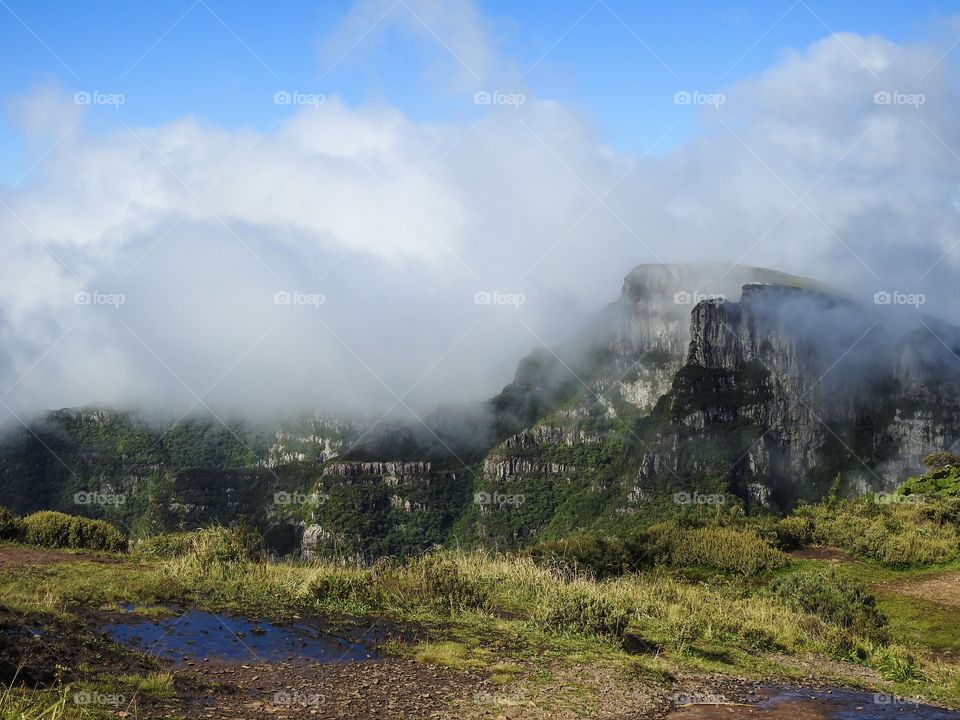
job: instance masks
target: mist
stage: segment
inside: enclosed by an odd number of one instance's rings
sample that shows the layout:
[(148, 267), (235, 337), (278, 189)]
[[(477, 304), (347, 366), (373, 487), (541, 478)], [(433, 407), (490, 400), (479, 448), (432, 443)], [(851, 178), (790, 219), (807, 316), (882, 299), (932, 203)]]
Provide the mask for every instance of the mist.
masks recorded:
[[(788, 52), (763, 74), (718, 90), (724, 102), (702, 107), (697, 135), (681, 147), (633, 156), (612, 151), (584, 111), (532, 93), (508, 57), (501, 57), (488, 22), (471, 3), (411, 3), (480, 75), (474, 78), (449, 56), (424, 68), (444, 96), (463, 105), (463, 121), (429, 122), (414, 118), (374, 97), (355, 105), (333, 95), (299, 107), (267, 132), (222, 128), (188, 116), (157, 126), (102, 130), (74, 101), (75, 89), (54, 77), (9, 103), (30, 157), (43, 156), (19, 182), (0, 190), (0, 237), (6, 261), (0, 269), (0, 408), (23, 417), (41, 409), (92, 404), (169, 413), (212, 412), (260, 416), (301, 412), (422, 414), (438, 404), (487, 398), (511, 379), (519, 359), (532, 349), (564, 341), (616, 297), (625, 274), (639, 263), (706, 261), (757, 265), (817, 279), (870, 306), (878, 293), (923, 295), (922, 312), (950, 320), (960, 308), (956, 271), (960, 258), (960, 125), (955, 65), (938, 42), (898, 45), (878, 36), (834, 35)], [(320, 45), (333, 56), (364, 17), (383, 12), (386, 3), (362, 2)], [(380, 26), (417, 43), (435, 42), (402, 13), (390, 13)], [(513, 104), (474, 104), (476, 92), (503, 93)]]

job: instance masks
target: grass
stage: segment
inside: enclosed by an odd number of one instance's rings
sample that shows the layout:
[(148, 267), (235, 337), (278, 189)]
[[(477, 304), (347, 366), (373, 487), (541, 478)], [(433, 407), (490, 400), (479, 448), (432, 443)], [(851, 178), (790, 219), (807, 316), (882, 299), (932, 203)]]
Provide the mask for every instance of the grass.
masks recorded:
[[(824, 682), (927, 697), (960, 707), (960, 666), (943, 652), (960, 649), (951, 611), (897, 591), (904, 581), (919, 582), (960, 567), (959, 561), (933, 567), (924, 565), (937, 543), (912, 546), (892, 564), (889, 554), (866, 548), (859, 562), (826, 565), (823, 561), (793, 559), (776, 549), (830, 535), (848, 542), (857, 527), (886, 527), (893, 535), (916, 534), (911, 522), (939, 524), (936, 513), (916, 506), (878, 509), (864, 506), (851, 509), (852, 520), (836, 507), (806, 510), (795, 519), (772, 524), (746, 519), (718, 527), (667, 524), (627, 540), (579, 538), (524, 554), (439, 549), (407, 560), (384, 559), (369, 567), (347, 566), (333, 561), (268, 563), (258, 559), (254, 537), (221, 527), (156, 539), (103, 563), (78, 554), (73, 562), (0, 567), (0, 604), (18, 612), (47, 612), (71, 618), (74, 606), (112, 610), (127, 602), (149, 615), (173, 603), (195, 603), (204, 608), (281, 619), (295, 614), (386, 618), (409, 630), (406, 641), (392, 640), (385, 650), (426, 663), (479, 672), (510, 688), (520, 687), (549, 704), (549, 687), (584, 668), (602, 668), (619, 679), (641, 677), (668, 684), (680, 672), (718, 673), (773, 682), (817, 678)], [(5, 692), (0, 719), (96, 717), (97, 709), (75, 707), (58, 690), (30, 693), (13, 687)], [(161, 699), (173, 696), (173, 675), (166, 673), (104, 677), (91, 669), (88, 688)], [(577, 692), (591, 694), (590, 705), (603, 700), (584, 684)], [(781, 662), (783, 658), (806, 659), (804, 666)]]
[(61, 720), (78, 716), (77, 712), (71, 712), (70, 699), (66, 691), (28, 691), (12, 687), (8, 687), (0, 691), (0, 720)]
[[(187, 560), (166, 566), (183, 587), (213, 586), (215, 603), (230, 595), (237, 606), (254, 606), (267, 597), (271, 605), (319, 611), (353, 610), (422, 625), (432, 639), (400, 650), (418, 659), (454, 667), (489, 667), (500, 662), (530, 662), (534, 657), (581, 658), (590, 656), (614, 663), (631, 657), (625, 648), (635, 647), (659, 655), (674, 665), (712, 671), (745, 672), (760, 669), (755, 658), (776, 655), (820, 654), (873, 668), (892, 683), (903, 685), (921, 683), (931, 674), (929, 659), (897, 643), (884, 644), (858, 632), (857, 624), (848, 622), (842, 608), (819, 614), (795, 607), (772, 593), (748, 589), (723, 577), (692, 583), (662, 568), (598, 581), (585, 575), (571, 578), (558, 569), (540, 566), (531, 557), (483, 552), (438, 551), (404, 563), (386, 563), (371, 569), (346, 568), (330, 563), (271, 565), (244, 563), (204, 569)], [(511, 650), (503, 656), (486, 658), (475, 649), (492, 643), (483, 637)], [(844, 602), (859, 602), (859, 591), (844, 596)], [(947, 667), (938, 670), (952, 678), (957, 668)]]
[(960, 635), (957, 631), (957, 609), (947, 608), (915, 598), (892, 594), (879, 596), (878, 607), (889, 619), (892, 633), (895, 640), (908, 645), (923, 646), (939, 652), (951, 652), (960, 654)]
[(144, 676), (133, 674), (123, 674), (116, 679), (120, 685), (127, 687), (134, 693), (160, 699), (166, 699), (174, 696), (174, 677), (172, 672), (166, 671), (159, 671)]

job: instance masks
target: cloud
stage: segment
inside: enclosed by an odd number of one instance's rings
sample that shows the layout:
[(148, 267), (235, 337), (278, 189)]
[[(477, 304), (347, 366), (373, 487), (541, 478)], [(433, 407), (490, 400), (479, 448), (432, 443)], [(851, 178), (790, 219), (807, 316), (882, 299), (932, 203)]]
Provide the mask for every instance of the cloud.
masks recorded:
[[(701, 133), (666, 155), (628, 156), (610, 152), (581, 113), (524, 89), (524, 103), (474, 107), (475, 73), (484, 80), (509, 76), (509, 61), (498, 56), (484, 20), (470, 4), (459, 15), (444, 4), (410, 2), (410, 8), (461, 57), (444, 60), (470, 121), (419, 121), (381, 102), (350, 106), (336, 97), (298, 108), (266, 133), (225, 129), (187, 118), (159, 126), (93, 130), (72, 99), (72, 90), (47, 84), (14, 103), (32, 142), (54, 145), (23, 182), (5, 192), (0, 214), (0, 398), (18, 412), (98, 401), (113, 405), (160, 407), (177, 415), (193, 407), (258, 413), (300, 409), (422, 411), (438, 402), (485, 397), (509, 379), (518, 358), (535, 345), (557, 342), (616, 296), (623, 274), (640, 262), (713, 260), (764, 265), (836, 284), (866, 303), (879, 290), (926, 293), (928, 310), (949, 318), (960, 300), (953, 277), (959, 258), (960, 133), (954, 75), (938, 47), (898, 45), (877, 36), (835, 35), (788, 54), (764, 73), (723, 89), (725, 103), (703, 108)], [(401, 3), (382, 24), (413, 43), (437, 41)], [(335, 52), (381, 5), (361, 2), (333, 35), (327, 50)], [(524, 299), (522, 303), (474, 303), (475, 293)]]

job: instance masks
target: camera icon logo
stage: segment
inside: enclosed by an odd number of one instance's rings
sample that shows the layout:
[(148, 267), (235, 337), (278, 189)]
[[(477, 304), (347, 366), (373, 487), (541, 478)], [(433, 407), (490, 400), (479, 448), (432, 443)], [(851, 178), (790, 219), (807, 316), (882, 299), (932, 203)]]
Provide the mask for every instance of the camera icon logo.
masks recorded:
[(874, 104), (879, 105), (891, 105), (893, 98), (892, 93), (884, 90), (885, 91), (879, 91), (874, 94), (873, 99)]

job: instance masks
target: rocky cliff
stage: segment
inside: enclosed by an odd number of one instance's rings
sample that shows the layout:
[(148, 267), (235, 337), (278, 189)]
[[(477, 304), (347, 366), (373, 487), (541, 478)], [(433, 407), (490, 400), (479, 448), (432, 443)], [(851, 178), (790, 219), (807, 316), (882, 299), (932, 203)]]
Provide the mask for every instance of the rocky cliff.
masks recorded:
[[(530, 428), (500, 442), (486, 457), (477, 487), (496, 487), (511, 493), (534, 492), (534, 500), (550, 507), (535, 527), (523, 527), (524, 535), (559, 534), (580, 527), (613, 526), (670, 512), (678, 489), (688, 496), (714, 496), (752, 511), (789, 509), (798, 499), (815, 500), (832, 491), (851, 494), (890, 489), (919, 467), (922, 455), (950, 446), (960, 438), (960, 344), (956, 328), (916, 314), (910, 317), (888, 313), (888, 308), (862, 305), (809, 281), (761, 269), (696, 266), (641, 266), (627, 276), (620, 299), (606, 310), (590, 330), (559, 350), (577, 373), (580, 387)], [(497, 538), (508, 544), (515, 538), (520, 524), (501, 514)], [(490, 519), (475, 512), (476, 534), (491, 537)]]
[[(857, 302), (805, 279), (759, 268), (695, 265), (641, 265), (626, 276), (620, 297), (559, 347), (534, 351), (520, 361), (514, 380), (491, 400), (440, 408), (420, 423), (350, 421), (321, 416), (288, 420), (277, 427), (190, 417), (173, 425), (100, 409), (55, 412), (0, 437), (0, 503), (22, 513), (48, 507), (106, 517), (137, 533), (243, 519), (261, 528), (279, 552), (330, 553), (355, 557), (409, 553), (452, 540), (514, 546), (583, 529), (622, 531), (654, 521), (690, 502), (739, 505), (749, 512), (786, 510), (799, 499), (815, 500), (830, 492), (853, 494), (890, 488), (918, 469), (923, 454), (952, 447), (960, 436), (960, 330), (915, 312)], [(124, 497), (124, 503), (78, 502), (78, 492), (86, 497)]]

